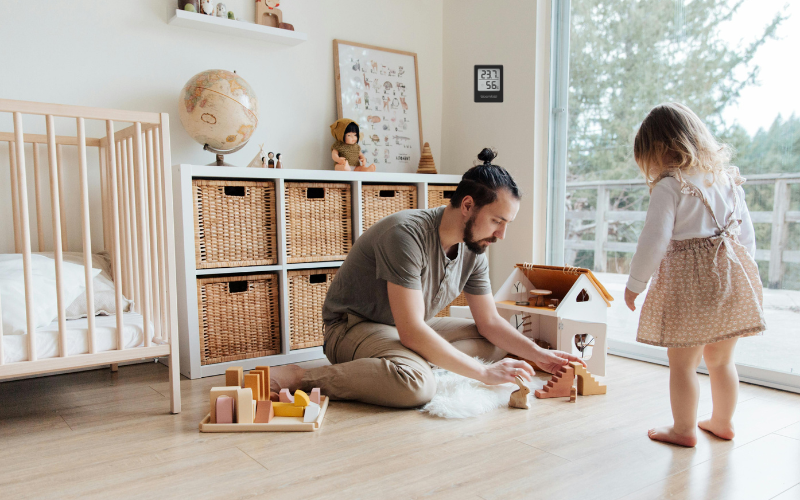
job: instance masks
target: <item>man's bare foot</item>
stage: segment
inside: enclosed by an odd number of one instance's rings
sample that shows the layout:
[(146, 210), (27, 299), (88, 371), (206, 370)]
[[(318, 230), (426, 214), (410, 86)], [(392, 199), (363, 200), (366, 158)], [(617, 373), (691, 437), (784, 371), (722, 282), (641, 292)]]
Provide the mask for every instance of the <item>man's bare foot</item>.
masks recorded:
[(687, 447), (694, 447), (698, 441), (695, 433), (687, 434), (679, 434), (675, 432), (673, 427), (661, 427), (648, 430), (648, 435), (652, 440), (665, 442)]
[(725, 440), (729, 440), (733, 439), (735, 434), (733, 425), (732, 423), (720, 424), (712, 421), (712, 419), (702, 421), (698, 422), (698, 427), (713, 434), (718, 437)]
[(299, 387), (303, 376), (306, 370), (296, 365), (286, 365), (280, 366), (272, 367), (270, 373), (270, 392), (280, 393), (280, 389), (287, 388), (293, 394)]

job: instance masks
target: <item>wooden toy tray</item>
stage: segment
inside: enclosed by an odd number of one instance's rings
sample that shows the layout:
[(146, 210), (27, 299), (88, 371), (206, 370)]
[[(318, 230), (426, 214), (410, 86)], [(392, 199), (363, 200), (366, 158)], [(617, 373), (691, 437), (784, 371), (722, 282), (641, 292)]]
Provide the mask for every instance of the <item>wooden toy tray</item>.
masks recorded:
[(321, 426), (325, 415), (329, 400), (327, 396), (321, 396), (320, 413), (314, 422), (303, 422), (303, 417), (274, 417), (270, 423), (234, 424), (210, 424), (210, 413), (206, 415), (199, 425), (200, 432), (276, 432), (280, 431), (289, 432), (304, 432), (317, 431)]

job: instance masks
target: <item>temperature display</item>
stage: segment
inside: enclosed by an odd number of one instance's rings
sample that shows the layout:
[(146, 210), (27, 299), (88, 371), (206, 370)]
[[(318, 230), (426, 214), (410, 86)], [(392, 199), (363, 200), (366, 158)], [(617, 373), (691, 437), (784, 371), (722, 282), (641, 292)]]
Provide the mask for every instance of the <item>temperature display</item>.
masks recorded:
[(476, 65), (474, 78), (475, 88), (475, 102), (503, 102), (503, 65)]

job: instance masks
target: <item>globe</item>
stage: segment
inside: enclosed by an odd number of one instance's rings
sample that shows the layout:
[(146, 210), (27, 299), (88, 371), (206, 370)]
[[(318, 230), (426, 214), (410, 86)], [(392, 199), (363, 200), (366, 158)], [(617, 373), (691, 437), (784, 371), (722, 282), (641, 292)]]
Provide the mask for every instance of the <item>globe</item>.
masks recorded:
[(249, 84), (237, 74), (225, 70), (213, 69), (199, 73), (190, 79), (183, 88), (180, 99), (179, 108), (180, 119), (185, 129), (194, 140), (215, 152), (222, 153), (234, 152), (244, 146), (253, 134), (258, 122), (258, 102), (255, 94)]

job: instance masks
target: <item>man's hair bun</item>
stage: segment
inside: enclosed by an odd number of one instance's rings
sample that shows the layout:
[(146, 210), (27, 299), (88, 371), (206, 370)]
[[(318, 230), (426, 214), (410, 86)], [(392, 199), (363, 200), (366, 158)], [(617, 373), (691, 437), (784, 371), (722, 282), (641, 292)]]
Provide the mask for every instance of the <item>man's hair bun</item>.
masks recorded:
[(489, 148), (484, 148), (478, 155), (478, 159), (483, 162), (484, 165), (490, 165), (493, 159), (497, 157), (497, 153), (493, 150)]

